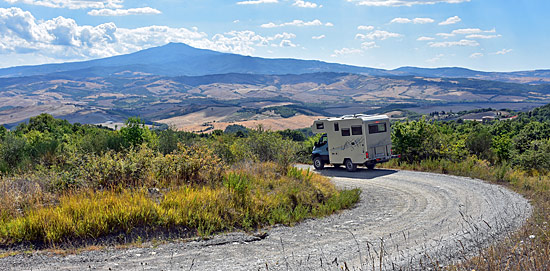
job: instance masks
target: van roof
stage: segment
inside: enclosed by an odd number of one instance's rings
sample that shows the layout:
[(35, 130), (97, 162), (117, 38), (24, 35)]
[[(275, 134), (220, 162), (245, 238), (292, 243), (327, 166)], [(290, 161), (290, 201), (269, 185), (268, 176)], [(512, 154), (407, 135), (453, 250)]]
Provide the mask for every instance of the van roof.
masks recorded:
[(319, 119), (321, 120), (334, 121), (352, 119), (360, 119), (364, 121), (368, 121), (385, 120), (390, 118), (386, 115), (372, 115), (360, 114), (356, 114), (354, 115), (346, 115), (339, 117), (335, 118)]

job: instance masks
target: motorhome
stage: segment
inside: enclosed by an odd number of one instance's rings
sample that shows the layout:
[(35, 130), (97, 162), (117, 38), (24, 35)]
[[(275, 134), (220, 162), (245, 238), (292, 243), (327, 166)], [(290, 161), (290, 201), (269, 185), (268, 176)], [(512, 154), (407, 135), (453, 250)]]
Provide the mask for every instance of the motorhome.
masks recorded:
[(320, 119), (313, 122), (312, 129), (313, 132), (323, 134), (315, 145), (312, 155), (313, 162), (315, 169), (323, 169), (326, 164), (331, 164), (337, 167), (343, 164), (348, 171), (355, 171), (358, 165), (363, 165), (370, 169), (374, 169), (377, 163), (382, 163), (399, 156), (392, 154), (391, 132), (389, 118), (385, 115), (368, 115), (358, 114), (356, 115), (347, 115), (337, 118)]

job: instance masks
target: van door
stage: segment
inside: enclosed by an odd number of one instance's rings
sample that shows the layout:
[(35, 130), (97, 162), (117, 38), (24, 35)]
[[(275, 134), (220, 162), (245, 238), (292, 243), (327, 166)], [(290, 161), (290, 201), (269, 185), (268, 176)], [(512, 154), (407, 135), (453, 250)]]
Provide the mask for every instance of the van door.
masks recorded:
[(389, 121), (377, 121), (373, 122), (368, 122), (366, 126), (368, 131), (367, 139), (367, 143), (369, 155), (369, 158), (380, 159), (385, 159), (391, 156), (391, 136), (390, 127)]

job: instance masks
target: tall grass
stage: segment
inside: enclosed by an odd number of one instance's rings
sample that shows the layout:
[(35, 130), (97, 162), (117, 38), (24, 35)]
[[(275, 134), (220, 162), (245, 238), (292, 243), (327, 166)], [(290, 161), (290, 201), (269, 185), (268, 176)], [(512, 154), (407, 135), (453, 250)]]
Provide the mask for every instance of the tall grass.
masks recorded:
[[(158, 190), (129, 188), (98, 190), (89, 189), (66, 193), (58, 197), (55, 205), (36, 205), (19, 213), (4, 215), (0, 223), (0, 243), (6, 246), (24, 243), (30, 243), (40, 246), (54, 246), (58, 244), (68, 244), (75, 240), (92, 242), (96, 239), (112, 235), (130, 233), (136, 230), (159, 231), (185, 231), (202, 236), (207, 236), (217, 232), (237, 229), (252, 230), (260, 227), (279, 223), (291, 224), (306, 218), (327, 215), (343, 208), (350, 208), (359, 198), (359, 190), (339, 191), (325, 178), (305, 170), (292, 169), (285, 175), (279, 175), (275, 170), (278, 166), (272, 163), (253, 164), (227, 171), (223, 176), (223, 185), (181, 185)], [(259, 175), (260, 171), (268, 174)]]

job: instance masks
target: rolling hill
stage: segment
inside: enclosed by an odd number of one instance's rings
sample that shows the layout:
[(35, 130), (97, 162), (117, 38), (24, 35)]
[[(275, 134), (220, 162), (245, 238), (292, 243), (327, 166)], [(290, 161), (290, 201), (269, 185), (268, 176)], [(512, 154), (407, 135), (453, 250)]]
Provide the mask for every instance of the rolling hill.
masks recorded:
[[(526, 110), (550, 102), (550, 70), (504, 73), (482, 72), (460, 68), (444, 68), (430, 69), (407, 67), (391, 70), (385, 70), (308, 60), (286, 59), (270, 59), (230, 54), (194, 48), (184, 44), (173, 43), (130, 54), (82, 62), (17, 67), (0, 69), (0, 124), (10, 127), (41, 113), (47, 113), (79, 123), (108, 124), (119, 123), (131, 116), (139, 115), (148, 122), (181, 123), (203, 130), (202, 126), (219, 127), (210, 123), (229, 123), (298, 116), (331, 116), (343, 114), (386, 111), (401, 108), (427, 112), (441, 110), (463, 110), (487, 107)], [(304, 121), (310, 118), (297, 118)]]

